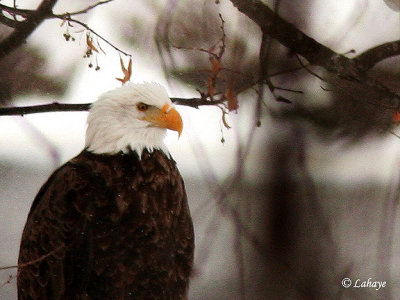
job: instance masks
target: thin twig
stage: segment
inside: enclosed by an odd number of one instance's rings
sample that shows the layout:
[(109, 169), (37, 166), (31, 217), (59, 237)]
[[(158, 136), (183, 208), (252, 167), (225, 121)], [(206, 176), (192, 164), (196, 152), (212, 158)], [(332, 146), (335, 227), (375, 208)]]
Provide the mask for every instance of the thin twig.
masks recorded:
[(34, 260), (24, 263), (16, 265), (3, 267), (0, 267), (0, 271), (5, 270), (18, 268), (22, 268), (35, 264), (44, 260), (47, 258), (60, 250), (66, 246), (64, 245), (62, 245), (60, 246), (48, 253)]
[(115, 0), (106, 0), (104, 1), (100, 1), (95, 4), (92, 5), (87, 7), (84, 9), (77, 11), (69, 13), (59, 14), (54, 14), (57, 18), (61, 18), (62, 19), (66, 18), (70, 16), (78, 15), (87, 13), (91, 10), (98, 6), (106, 4)]
[(296, 54), (295, 56), (297, 59), (297, 60), (301, 66), (303, 68), (309, 73), (314, 76), (321, 80), (322, 81), (327, 81), (324, 78), (317, 74), (309, 68), (308, 67), (308, 66), (301, 61), (300, 57)]
[(304, 92), (300, 90), (297, 90), (285, 88), (275, 86), (273, 87), (277, 90), (287, 91), (293, 93), (303, 94)]
[(2, 283), (0, 285), (0, 289), (4, 287), (5, 285), (10, 284), (13, 279), (16, 278), (16, 275), (9, 275), (8, 279)]
[(19, 9), (14, 7), (10, 7), (2, 4), (0, 4), (0, 11), (4, 11), (13, 16), (19, 16), (27, 18), (28, 17), (35, 14), (37, 12), (36, 10), (24, 9)]
[(400, 139), (400, 135), (399, 135), (394, 132), (390, 130), (388, 132), (396, 137)]
[(51, 17), (53, 18), (57, 18), (66, 21), (78, 24), (99, 38), (110, 46), (114, 49), (120, 53), (124, 54), (126, 56), (131, 57), (132, 55), (122, 50), (113, 44), (105, 38), (91, 28), (85, 23), (73, 18), (72, 18), (68, 15), (56, 15), (52, 14)]
[(170, 45), (174, 48), (180, 50), (193, 51), (197, 51), (206, 53), (213, 57), (218, 58), (218, 55), (207, 49), (201, 48), (183, 47), (184, 46)]

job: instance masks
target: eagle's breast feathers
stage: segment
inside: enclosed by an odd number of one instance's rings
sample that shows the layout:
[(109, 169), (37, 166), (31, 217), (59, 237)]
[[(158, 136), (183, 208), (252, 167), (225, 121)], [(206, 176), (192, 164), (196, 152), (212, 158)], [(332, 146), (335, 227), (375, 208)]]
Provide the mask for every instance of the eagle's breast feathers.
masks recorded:
[[(29, 287), (25, 292), (42, 291), (44, 287), (60, 287), (34, 299), (61, 299), (68, 290), (90, 295), (94, 299), (109, 299), (104, 295), (113, 295), (114, 299), (146, 299), (150, 290), (154, 299), (174, 299), (173, 295), (185, 295), (193, 259), (193, 230), (183, 182), (174, 162), (161, 151), (156, 150), (151, 153), (144, 152), (140, 161), (136, 153), (122, 153), (110, 156), (93, 154), (85, 151), (58, 170), (44, 187), (48, 188), (39, 193), (40, 199), (36, 199), (23, 234), (19, 264), (23, 265), (32, 261), (45, 257), (42, 261), (20, 268), (19, 273), (19, 285)], [(68, 275), (83, 277), (78, 281)]]

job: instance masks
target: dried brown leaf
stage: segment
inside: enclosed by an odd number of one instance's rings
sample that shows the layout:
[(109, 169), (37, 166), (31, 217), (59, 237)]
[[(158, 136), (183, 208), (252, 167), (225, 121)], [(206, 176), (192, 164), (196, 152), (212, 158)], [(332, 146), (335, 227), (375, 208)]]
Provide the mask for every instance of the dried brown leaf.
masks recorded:
[(93, 39), (88, 33), (86, 36), (86, 41), (88, 49), (88, 50), (92, 50), (98, 53), (99, 53), (98, 49), (93, 45)]
[(123, 84), (124, 84), (130, 80), (132, 72), (132, 59), (131, 57), (128, 63), (128, 67), (126, 68), (125, 69), (124, 63), (121, 57), (120, 59), (121, 69), (124, 75), (124, 77), (122, 78), (115, 78), (119, 81)]

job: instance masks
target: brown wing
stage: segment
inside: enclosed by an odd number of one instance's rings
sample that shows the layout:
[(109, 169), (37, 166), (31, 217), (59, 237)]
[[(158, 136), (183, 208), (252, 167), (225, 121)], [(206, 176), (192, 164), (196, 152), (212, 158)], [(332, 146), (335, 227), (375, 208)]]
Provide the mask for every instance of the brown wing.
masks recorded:
[(19, 299), (51, 300), (64, 299), (186, 299), (189, 277), (193, 262), (194, 234), (183, 182), (173, 160), (168, 159), (162, 152), (144, 153), (140, 161), (136, 154), (108, 156), (92, 154), (84, 151), (79, 156), (56, 171), (42, 188), (35, 199), (23, 233), (19, 258), (18, 285)]
[(105, 195), (101, 192), (104, 188), (101, 182), (94, 180), (93, 175), (89, 169), (72, 163), (67, 163), (55, 172), (41, 189), (35, 199), (30, 212), (23, 232), (19, 254), (18, 285), (18, 299), (35, 299), (48, 300), (65, 299), (66, 294), (72, 290), (75, 295), (83, 291), (88, 280), (88, 270), (92, 260), (90, 256), (91, 240), (87, 217), (78, 211), (74, 205), (75, 201), (82, 199), (97, 201)]

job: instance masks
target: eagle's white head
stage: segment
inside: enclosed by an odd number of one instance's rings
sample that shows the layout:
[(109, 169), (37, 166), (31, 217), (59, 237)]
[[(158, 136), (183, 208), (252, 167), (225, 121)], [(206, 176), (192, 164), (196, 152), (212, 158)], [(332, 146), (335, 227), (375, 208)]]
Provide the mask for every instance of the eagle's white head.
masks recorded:
[(119, 88), (112, 90), (101, 95), (97, 101), (92, 104), (87, 120), (86, 145), (88, 151), (99, 154), (114, 154), (121, 151), (125, 152), (130, 149), (137, 152), (140, 157), (144, 148), (151, 152), (155, 149), (162, 149), (168, 156), (168, 151), (164, 144), (164, 139), (167, 129), (178, 131), (179, 136), (182, 130), (182, 120), (179, 114), (173, 107), (173, 105), (164, 87), (155, 83), (143, 83), (139, 84), (127, 84)]

